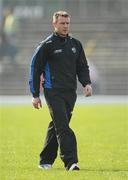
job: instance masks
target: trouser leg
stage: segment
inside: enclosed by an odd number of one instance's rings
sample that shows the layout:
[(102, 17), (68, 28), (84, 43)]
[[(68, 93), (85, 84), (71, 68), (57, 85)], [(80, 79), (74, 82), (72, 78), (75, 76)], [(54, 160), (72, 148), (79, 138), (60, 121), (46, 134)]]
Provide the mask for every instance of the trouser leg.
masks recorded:
[[(57, 156), (58, 146), (58, 145), (55, 129), (53, 121), (52, 120), (49, 124), (47, 131), (47, 132), (44, 145), (42, 152), (40, 154), (40, 163), (43, 164), (43, 163), (46, 164), (53, 164)], [(73, 102), (67, 103), (66, 104), (66, 109), (68, 120), (69, 123), (72, 115), (72, 111), (74, 106), (74, 99)], [(51, 116), (53, 120), (52, 113), (51, 115)]]
[[(52, 115), (56, 133), (57, 140), (59, 144), (60, 148), (60, 156), (66, 167), (70, 164), (79, 162), (78, 161), (77, 154), (77, 147), (76, 138), (74, 133), (69, 126), (69, 120), (71, 116), (71, 112), (74, 106), (75, 101), (76, 97), (74, 97), (71, 99), (71, 103), (69, 99), (72, 98), (69, 96), (68, 98), (68, 94), (63, 94), (66, 98), (64, 96), (63, 98), (61, 93), (57, 93), (50, 91), (45, 91), (45, 97), (47, 101), (49, 108), (50, 112)], [(67, 105), (68, 100), (71, 104), (72, 104), (70, 108)], [(67, 101), (66, 99), (67, 98)]]
[(40, 154), (40, 164), (53, 164), (57, 156), (58, 146), (57, 137), (56, 139), (56, 134), (53, 122), (52, 120), (49, 124), (46, 137), (45, 140), (44, 146), (42, 152)]

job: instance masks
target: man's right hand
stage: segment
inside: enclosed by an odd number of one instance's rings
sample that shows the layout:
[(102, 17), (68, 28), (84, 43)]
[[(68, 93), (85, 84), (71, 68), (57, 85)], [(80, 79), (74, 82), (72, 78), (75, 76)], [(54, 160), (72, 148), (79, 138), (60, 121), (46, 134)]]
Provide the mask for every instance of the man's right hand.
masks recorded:
[(34, 98), (33, 96), (32, 101), (33, 107), (36, 109), (40, 109), (42, 106), (41, 99), (38, 97)]

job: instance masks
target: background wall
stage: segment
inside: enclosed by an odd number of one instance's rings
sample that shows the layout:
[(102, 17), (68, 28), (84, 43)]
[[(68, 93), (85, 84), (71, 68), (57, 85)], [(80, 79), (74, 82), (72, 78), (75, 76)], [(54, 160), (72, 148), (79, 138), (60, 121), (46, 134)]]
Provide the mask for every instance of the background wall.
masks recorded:
[[(15, 59), (11, 59), (5, 52), (5, 56), (0, 55), (0, 95), (26, 95), (30, 94), (28, 85), (29, 69), (32, 54), (35, 48), (39, 42), (52, 32), (51, 22), (51, 18), (54, 11), (61, 10), (66, 10), (72, 16), (71, 21), (71, 32), (73, 36), (79, 39), (82, 43), (85, 50), (88, 61), (90, 65), (92, 83), (94, 87), (94, 94), (109, 95), (128, 95), (128, 10), (128, 0), (35, 0), (37, 1), (32, 0), (26, 1), (28, 0), (3, 0), (5, 1), (0, 0), (0, 28), (2, 32), (3, 26), (4, 14), (5, 10), (9, 7), (13, 7), (13, 15), (16, 17), (18, 24), (16, 35), (13, 37), (17, 39), (15, 45), (19, 51), (16, 55)], [(78, 86), (78, 93), (81, 94), (82, 92), (80, 83)], [(1, 32), (1, 39), (0, 43), (2, 44), (2, 34)]]

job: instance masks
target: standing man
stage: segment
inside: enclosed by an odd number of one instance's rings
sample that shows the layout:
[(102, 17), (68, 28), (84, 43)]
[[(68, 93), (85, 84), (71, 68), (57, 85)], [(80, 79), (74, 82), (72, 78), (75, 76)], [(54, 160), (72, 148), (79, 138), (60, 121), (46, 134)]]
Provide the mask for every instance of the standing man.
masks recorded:
[(58, 146), (60, 147), (60, 156), (65, 165), (66, 170), (80, 170), (77, 164), (78, 160), (77, 153), (77, 144), (75, 135), (71, 128), (69, 127), (69, 123), (71, 118), (76, 99), (76, 92), (77, 76), (84, 89), (85, 96), (91, 96), (92, 92), (91, 83), (89, 73), (89, 69), (85, 55), (82, 46), (80, 42), (69, 35), (70, 17), (68, 13), (64, 11), (59, 11), (54, 13), (52, 22), (54, 29), (54, 33), (40, 43), (40, 44), (36, 49), (34, 54), (33, 54), (31, 66), (30, 79), (29, 83), (31, 92), (33, 96), (32, 103), (34, 108), (38, 109), (42, 106), (41, 104), (41, 100), (39, 96), (40, 82), (40, 77), (43, 73), (44, 80), (43, 84), (44, 90), (44, 94), (50, 113), (52, 120), (49, 124), (44, 146), (42, 151), (40, 154), (40, 162), (39, 167), (43, 169), (50, 169), (55, 160), (57, 156)]

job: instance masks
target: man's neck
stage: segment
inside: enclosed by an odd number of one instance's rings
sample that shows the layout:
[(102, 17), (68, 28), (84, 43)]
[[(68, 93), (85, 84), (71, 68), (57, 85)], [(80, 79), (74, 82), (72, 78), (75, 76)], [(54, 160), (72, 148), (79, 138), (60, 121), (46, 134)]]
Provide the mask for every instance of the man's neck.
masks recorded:
[(54, 30), (54, 34), (58, 36), (63, 37), (63, 38), (68, 37), (68, 34), (64, 35), (59, 33), (55, 31)]

